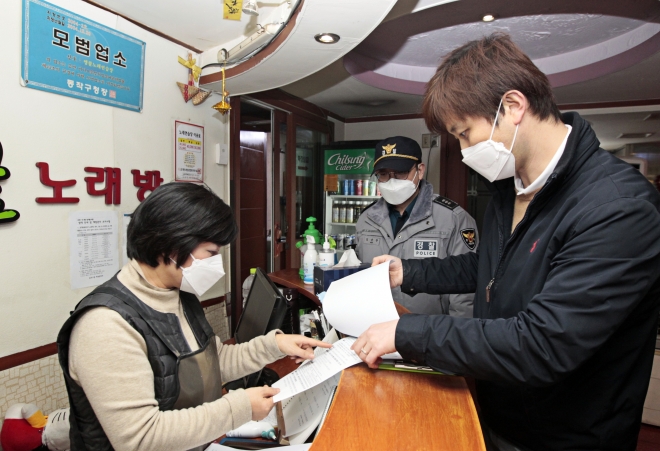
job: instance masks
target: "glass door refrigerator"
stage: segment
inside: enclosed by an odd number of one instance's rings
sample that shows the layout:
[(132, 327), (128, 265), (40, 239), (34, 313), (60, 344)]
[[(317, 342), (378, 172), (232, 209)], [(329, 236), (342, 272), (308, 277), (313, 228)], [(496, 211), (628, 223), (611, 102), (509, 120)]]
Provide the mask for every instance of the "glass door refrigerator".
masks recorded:
[(380, 197), (377, 187), (376, 180), (372, 175), (375, 151), (375, 146), (379, 140), (365, 140), (361, 141), (349, 141), (335, 142), (323, 147), (324, 155), (324, 207), (323, 230), (337, 242), (337, 257), (340, 258), (345, 249), (355, 248), (355, 234), (357, 220), (364, 209)]

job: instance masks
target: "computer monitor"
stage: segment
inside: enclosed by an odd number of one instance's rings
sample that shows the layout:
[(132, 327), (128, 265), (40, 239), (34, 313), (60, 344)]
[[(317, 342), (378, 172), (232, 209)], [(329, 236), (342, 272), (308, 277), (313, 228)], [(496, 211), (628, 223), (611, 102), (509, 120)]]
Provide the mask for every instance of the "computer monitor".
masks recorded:
[[(273, 330), (281, 327), (287, 310), (286, 300), (280, 291), (267, 276), (262, 269), (257, 268), (255, 276), (235, 332), (235, 339), (237, 344), (248, 342), (255, 337), (263, 335)], [(256, 386), (261, 373), (261, 370), (244, 378), (245, 388)]]

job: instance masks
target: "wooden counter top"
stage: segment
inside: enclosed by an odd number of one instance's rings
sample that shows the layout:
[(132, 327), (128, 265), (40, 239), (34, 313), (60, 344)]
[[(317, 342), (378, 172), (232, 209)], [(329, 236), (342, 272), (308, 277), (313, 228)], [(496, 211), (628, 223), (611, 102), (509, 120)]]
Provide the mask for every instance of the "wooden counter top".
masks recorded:
[(304, 296), (313, 302), (318, 307), (322, 306), (318, 298), (315, 294), (313, 285), (308, 285), (304, 284), (299, 275), (299, 269), (285, 269), (269, 273), (268, 272), (268, 277), (275, 283), (286, 287), (296, 289)]
[(473, 400), (463, 377), (429, 375), (383, 370), (371, 370), (364, 364), (359, 364), (343, 371), (335, 397), (321, 430), (315, 438), (310, 451), (321, 451), (416, 450), (485, 451), (483, 436)]

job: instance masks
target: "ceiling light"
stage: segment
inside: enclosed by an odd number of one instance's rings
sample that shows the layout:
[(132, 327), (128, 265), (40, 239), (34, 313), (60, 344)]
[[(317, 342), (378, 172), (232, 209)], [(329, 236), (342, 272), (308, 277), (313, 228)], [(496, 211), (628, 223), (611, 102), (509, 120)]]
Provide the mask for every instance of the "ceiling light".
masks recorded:
[(315, 40), (319, 42), (319, 43), (328, 44), (333, 44), (339, 41), (341, 37), (336, 34), (332, 33), (321, 33), (314, 36)]
[(256, 0), (247, 0), (244, 4), (243, 2), (242, 12), (248, 15), (254, 16), (258, 16), (259, 14)]
[(660, 120), (660, 112), (655, 112), (646, 116), (643, 120), (644, 121), (651, 121)]
[(654, 135), (656, 133), (652, 132), (643, 132), (639, 133), (624, 133), (620, 134), (617, 138), (622, 139), (634, 139), (647, 138)]
[(482, 21), (487, 22), (491, 22), (495, 20), (495, 16), (492, 14), (487, 14), (482, 17)]

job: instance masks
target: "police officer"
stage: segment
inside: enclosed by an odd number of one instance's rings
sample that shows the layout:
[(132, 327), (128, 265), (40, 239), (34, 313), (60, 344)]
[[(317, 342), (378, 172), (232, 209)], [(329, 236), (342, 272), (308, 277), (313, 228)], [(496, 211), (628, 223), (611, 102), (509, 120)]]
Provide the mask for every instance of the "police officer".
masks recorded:
[[(415, 140), (401, 136), (395, 136), (381, 141), (376, 145), (374, 171), (382, 198), (368, 207), (360, 217), (356, 225), (357, 255), (364, 262), (371, 262), (374, 257), (387, 254), (404, 259), (439, 257), (474, 252), (477, 246), (477, 232), (474, 219), (454, 201), (434, 194), (432, 185), (423, 179), (426, 167), (422, 162), (422, 150)], [(394, 300), (414, 313), (433, 314), (446, 314), (462, 317), (472, 317), (472, 294), (433, 295), (420, 293), (412, 297), (401, 292), (399, 287), (392, 290)]]

